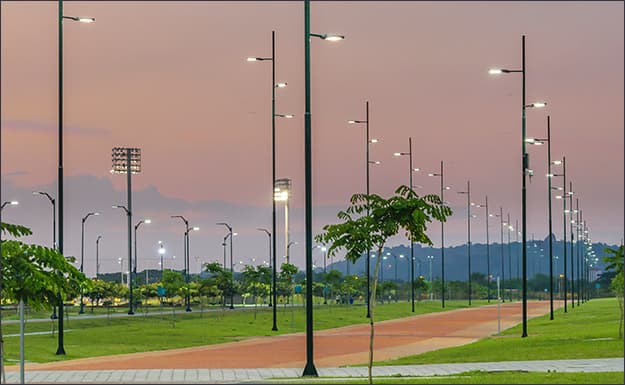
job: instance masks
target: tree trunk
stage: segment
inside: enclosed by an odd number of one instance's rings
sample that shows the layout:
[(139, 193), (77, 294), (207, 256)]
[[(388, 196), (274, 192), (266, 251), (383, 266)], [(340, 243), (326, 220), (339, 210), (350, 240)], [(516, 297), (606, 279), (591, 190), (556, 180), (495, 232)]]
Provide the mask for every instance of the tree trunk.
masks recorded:
[(373, 347), (374, 341), (374, 311), (379, 269), (382, 258), (381, 259), (382, 253), (383, 245), (378, 248), (378, 257), (376, 260), (376, 264), (374, 269), (374, 273), (372, 287), (370, 295), (370, 332), (369, 351), (368, 374), (369, 380), (369, 384), (372, 384)]

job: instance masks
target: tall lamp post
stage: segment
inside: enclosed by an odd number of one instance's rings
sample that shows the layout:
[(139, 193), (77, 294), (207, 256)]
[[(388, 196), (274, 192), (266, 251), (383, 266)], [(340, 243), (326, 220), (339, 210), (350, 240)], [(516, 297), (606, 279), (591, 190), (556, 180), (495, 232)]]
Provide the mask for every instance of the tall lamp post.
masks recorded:
[[(63, 236), (64, 221), (63, 208), (63, 134), (63, 20), (69, 20), (84, 23), (94, 23), (96, 18), (69, 16), (63, 15), (63, 0), (59, 0), (58, 3), (58, 172), (57, 195), (59, 205), (58, 210), (58, 243), (57, 248), (60, 254), (63, 254), (64, 249)], [(58, 327), (58, 343), (56, 355), (65, 355), (66, 353), (64, 348), (63, 299), (60, 292), (58, 295), (59, 306)]]
[(290, 259), (290, 247), (299, 243), (292, 241), (288, 243), (287, 248), (286, 260), (289, 261)]
[[(231, 279), (232, 279), (231, 284), (234, 288), (234, 275), (233, 254), (233, 231), (232, 227), (228, 224), (224, 222), (216, 223), (218, 225), (223, 225), (228, 229), (230, 237), (230, 268), (232, 276)], [(230, 309), (234, 309), (233, 301), (234, 299), (234, 290), (231, 290), (231, 298)]]
[[(366, 194), (370, 195), (370, 164), (378, 164), (381, 162), (371, 161), (370, 158), (370, 143), (378, 143), (378, 139), (370, 139), (369, 122), (369, 101), (366, 101), (366, 116), (365, 120), (349, 120), (348, 124), (365, 124), (365, 134), (366, 143), (365, 150), (366, 158), (365, 156), (366, 168)], [(366, 287), (367, 285), (366, 298), (367, 308), (366, 317), (370, 318), (370, 269), (370, 251), (368, 249), (366, 259)], [(370, 210), (367, 206), (367, 215), (370, 215)]]
[[(571, 275), (571, 308), (574, 309), (575, 305), (575, 284), (574, 280), (575, 276), (574, 271), (574, 249), (575, 241), (574, 234), (573, 230), (575, 221), (572, 214), (577, 213), (577, 209), (573, 209), (573, 196), (572, 181), (569, 181), (569, 190), (568, 194), (570, 211), (569, 209), (570, 235), (570, 253)], [(566, 263), (566, 259), (564, 262)]]
[(429, 262), (429, 271), (430, 291), (430, 301), (434, 300), (433, 299), (433, 285), (432, 268), (432, 264), (434, 257), (433, 255), (428, 255), (427, 258)]
[[(183, 241), (183, 249), (184, 253), (183, 255), (185, 275), (185, 281), (188, 286), (189, 280), (189, 233), (191, 230), (195, 231), (199, 230), (199, 227), (195, 227), (191, 228), (187, 219), (181, 215), (175, 215), (170, 218), (178, 218), (182, 220), (185, 226), (185, 229)], [(185, 297), (186, 307), (185, 312), (191, 312), (190, 299), (188, 290)]]
[[(444, 255), (444, 221), (441, 221), (441, 278), (442, 282), (441, 289), (441, 300), (442, 308), (446, 307), (445, 306), (445, 268)], [(451, 188), (448, 186), (444, 186), (444, 165), (442, 160), (440, 166), (440, 173), (429, 173), (428, 176), (435, 177), (440, 177), (440, 194), (441, 202), (445, 203), (444, 202), (444, 191)]]
[[(52, 241), (53, 249), (57, 250), (56, 237), (56, 203), (55, 199), (50, 196), (47, 192), (35, 191), (32, 195), (41, 195), (47, 197), (52, 206)], [(51, 315), (51, 319), (58, 319), (56, 312), (56, 306), (53, 306), (53, 314)]]
[[(503, 219), (503, 209), (500, 205), (500, 213), (493, 216), (500, 218), (500, 270), (501, 280), (500, 284), (501, 290), (503, 293), (504, 283), (504, 243), (503, 230), (505, 225)], [(498, 293), (498, 300), (501, 299), (501, 302), (505, 302), (505, 295), (501, 295), (500, 299)]]
[[(100, 214), (97, 212), (89, 212), (89, 213), (85, 215), (82, 219), (81, 228), (81, 258), (80, 269), (81, 273), (84, 273), (84, 229), (86, 220), (91, 216), (97, 216)], [(80, 307), (79, 314), (84, 314), (83, 291), (82, 286), (81, 288)]]
[(99, 244), (100, 240), (102, 237), (102, 235), (98, 235), (97, 239), (96, 240), (96, 279), (99, 279), (99, 266), (100, 268), (99, 261)]
[(468, 240), (467, 245), (468, 267), (468, 281), (469, 285), (468, 302), (469, 306), (471, 306), (472, 289), (471, 270), (471, 229), (470, 225), (472, 214), (471, 216), (470, 186), (470, 182), (468, 179), (467, 184), (467, 191), (457, 191), (458, 194), (467, 194), (467, 232)]
[[(414, 243), (412, 238), (410, 239), (411, 261), (411, 276), (410, 280), (411, 284), (411, 311), (415, 313), (415, 302), (414, 267)], [(413, 172), (419, 171), (419, 168), (413, 168), (412, 159), (412, 146), (411, 137), (409, 137), (409, 152), (398, 152), (394, 153), (394, 156), (409, 156), (409, 184), (411, 191), (413, 188), (413, 182), (412, 178)]]
[(305, 59), (305, 119), (304, 136), (305, 178), (305, 241), (306, 251), (305, 255), (306, 277), (306, 363), (303, 372), (303, 376), (319, 376), (314, 364), (313, 347), (313, 292), (312, 283), (313, 279), (312, 256), (313, 239), (312, 234), (312, 144), (311, 135), (312, 131), (311, 114), (310, 75), (310, 38), (312, 36), (329, 41), (338, 41), (344, 39), (344, 36), (328, 34), (316, 34), (310, 32), (310, 0), (304, 0), (304, 37)]
[(488, 197), (486, 194), (484, 204), (477, 204), (473, 206), (480, 208), (485, 208), (486, 212), (485, 216), (486, 234), (486, 245), (487, 267), (487, 300), (489, 304), (491, 297), (490, 290), (490, 283), (491, 279), (490, 268), (490, 255), (489, 232), (489, 221), (488, 223), (489, 217), (494, 216), (491, 214), (489, 214)]
[[(504, 224), (507, 228), (507, 243), (508, 255), (509, 279), (511, 283), (512, 281), (512, 257), (510, 239), (510, 232), (515, 230), (511, 223), (510, 219), (510, 215), (511, 214), (507, 213), (507, 222), (504, 222)], [(512, 302), (512, 285), (509, 285), (509, 289), (508, 291), (509, 297), (509, 301)]]
[(292, 186), (290, 178), (281, 178), (275, 180), (274, 189), (274, 201), (280, 201), (284, 202), (284, 223), (285, 241), (284, 245), (285, 249), (286, 262), (290, 263), (288, 250), (289, 238), (289, 201), (291, 196), (291, 192)]
[(160, 257), (160, 264), (161, 276), (161, 280), (162, 282), (164, 267), (163, 262), (164, 264), (163, 258), (166, 251), (161, 241), (159, 241), (159, 246), (158, 253)]
[(549, 283), (550, 287), (550, 320), (554, 320), (554, 306), (553, 302), (554, 298), (553, 291), (554, 293), (553, 273), (553, 244), (552, 213), (552, 190), (562, 190), (562, 188), (552, 186), (552, 178), (556, 175), (551, 172), (552, 165), (560, 165), (564, 163), (559, 160), (551, 161), (551, 147), (550, 124), (550, 117), (548, 114), (547, 119), (547, 139), (527, 138), (525, 142), (535, 145), (540, 145), (547, 144), (547, 159), (548, 171), (547, 175), (548, 181), (548, 215), (549, 237), (549, 271), (550, 279)]
[(139, 221), (134, 227), (134, 240), (135, 248), (134, 252), (135, 256), (134, 263), (134, 270), (133, 272), (135, 283), (137, 279), (137, 267), (138, 261), (137, 240), (137, 231), (140, 226), (144, 223), (148, 224), (152, 223), (150, 219), (146, 219)]
[[(269, 240), (269, 252), (268, 256), (269, 260), (269, 267), (272, 272), (272, 278), (270, 286), (270, 297), (269, 306), (272, 307), (275, 302), (275, 298), (273, 298), (275, 295), (274, 291), (275, 285), (275, 269), (272, 267), (276, 265), (272, 261), (272, 233), (268, 230), (264, 228), (257, 228), (257, 230), (265, 232), (268, 236)], [(275, 330), (272, 328), (273, 331), (277, 330), (277, 326), (275, 324), (275, 313), (274, 315), (274, 326), (276, 326)]]
[(554, 176), (562, 176), (563, 178), (562, 194), (555, 197), (557, 199), (561, 199), (563, 202), (563, 258), (564, 292), (564, 312), (567, 313), (567, 279), (566, 281), (567, 271), (566, 259), (567, 255), (567, 230), (566, 232), (567, 224), (566, 215), (568, 212), (566, 204), (566, 200), (568, 192), (566, 190), (566, 159), (564, 156), (561, 163), (562, 165), (562, 174), (554, 174)]
[(544, 107), (547, 103), (541, 102), (530, 104), (526, 104), (526, 77), (525, 54), (525, 34), (522, 37), (522, 67), (520, 70), (498, 69), (490, 69), (489, 74), (514, 73), (522, 73), (522, 79), (522, 144), (522, 221), (522, 264), (523, 268), (522, 281), (522, 337), (527, 337), (527, 293), (526, 270), (526, 242), (527, 238), (526, 207), (526, 175), (529, 168), (529, 158), (525, 148), (526, 130), (526, 108), (531, 107)]
[[(272, 197), (272, 232), (268, 233), (270, 240), (270, 267), (272, 270), (273, 304), (273, 324), (272, 331), (277, 331), (276, 316), (276, 294), (275, 290), (276, 284), (276, 236), (273, 237), (273, 249), (271, 249), (271, 234), (276, 234), (276, 207), (274, 193), (275, 193), (276, 173), (276, 148), (275, 117), (292, 118), (294, 115), (286, 114), (276, 114), (275, 109), (275, 88), (282, 88), (287, 86), (286, 82), (276, 84), (275, 77), (275, 65), (276, 61), (275, 48), (275, 31), (272, 31), (272, 52), (271, 57), (248, 57), (247, 62), (264, 61), (271, 61), (272, 65), (272, 105), (271, 109), (272, 127), (272, 175), (271, 179)], [(272, 305), (270, 299), (270, 307)]]

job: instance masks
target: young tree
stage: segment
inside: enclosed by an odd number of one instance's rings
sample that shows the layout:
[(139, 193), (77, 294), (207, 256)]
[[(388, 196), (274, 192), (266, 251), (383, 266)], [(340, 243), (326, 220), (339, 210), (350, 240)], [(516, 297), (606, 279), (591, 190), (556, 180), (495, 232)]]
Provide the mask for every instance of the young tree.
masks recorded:
[[(378, 249), (377, 255), (381, 255), (388, 239), (404, 229), (408, 238), (414, 242), (429, 245), (433, 244), (426, 234), (427, 226), (432, 220), (444, 221), (453, 212), (448, 206), (444, 205), (439, 196), (435, 195), (428, 195), (420, 197), (410, 188), (406, 186), (400, 186), (392, 197), (386, 199), (375, 194), (356, 194), (351, 197), (351, 206), (344, 211), (340, 211), (337, 216), (343, 223), (324, 226), (324, 232), (316, 237), (317, 242), (329, 244), (328, 254), (332, 255), (341, 249), (346, 249), (346, 259), (353, 263), (363, 254), (374, 248)], [(374, 313), (376, 293), (381, 258), (376, 258), (370, 301), (370, 336), (368, 369), (369, 383), (372, 383), (373, 346), (374, 334)]]
[(619, 248), (615, 249), (608, 248), (604, 249), (604, 253), (610, 254), (602, 259), (609, 264), (606, 266), (606, 270), (614, 270), (615, 275), (612, 279), (610, 286), (616, 297), (619, 305), (619, 338), (623, 336), (624, 302), (623, 304), (624, 296), (624, 248), (622, 244)]
[(228, 270), (223, 268), (222, 265), (216, 262), (206, 264), (205, 269), (207, 272), (211, 274), (211, 278), (222, 296), (222, 302), (224, 309), (226, 305), (226, 300), (225, 298), (231, 295), (235, 289), (233, 283), (232, 277), (232, 273)]
[[(22, 301), (35, 309), (48, 308), (57, 303), (69, 293), (77, 293), (81, 286), (87, 290), (91, 290), (91, 283), (82, 273), (71, 264), (73, 257), (65, 257), (57, 251), (53, 249), (33, 244), (26, 244), (16, 239), (10, 240), (3, 239), (1, 243), (1, 257), (0, 286), (1, 290), (0, 298), (13, 301)], [(31, 230), (19, 225), (0, 223), (0, 231), (15, 238), (31, 235)], [(0, 369), (3, 373), (4, 352), (2, 332), (0, 323)]]

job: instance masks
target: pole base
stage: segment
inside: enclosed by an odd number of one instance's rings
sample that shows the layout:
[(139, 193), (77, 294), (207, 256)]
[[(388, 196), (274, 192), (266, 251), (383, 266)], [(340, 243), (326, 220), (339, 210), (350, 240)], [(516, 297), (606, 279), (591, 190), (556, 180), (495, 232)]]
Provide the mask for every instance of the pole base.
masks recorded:
[(307, 376), (312, 377), (318, 377), (318, 373), (313, 363), (307, 363), (304, 369), (302, 376), (305, 377)]
[(274, 331), (278, 331), (278, 330), (277, 326), (274, 325), (271, 330)]
[(66, 355), (66, 353), (63, 347), (64, 346), (59, 346), (55, 354), (58, 355)]
[(192, 312), (192, 309), (189, 307), (188, 307), (184, 310), (187, 312)]

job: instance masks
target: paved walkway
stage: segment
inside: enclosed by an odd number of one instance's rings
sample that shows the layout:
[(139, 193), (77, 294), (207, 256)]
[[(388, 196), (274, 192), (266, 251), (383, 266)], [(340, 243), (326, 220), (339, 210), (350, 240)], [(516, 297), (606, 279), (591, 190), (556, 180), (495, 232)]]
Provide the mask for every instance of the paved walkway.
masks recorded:
[[(147, 383), (151, 384), (172, 383), (200, 384), (231, 383), (256, 383), (263, 381), (279, 382), (281, 379), (301, 377), (303, 368), (284, 368), (238, 369), (162, 369), (134, 370), (38, 371), (26, 372), (25, 383)], [(471, 371), (524, 371), (545, 372), (549, 371), (566, 372), (623, 372), (624, 358), (609, 358), (605, 359), (526, 361), (516, 361), (473, 363), (390, 366), (377, 366), (372, 369), (375, 377), (399, 375), (404, 376), (424, 376), (451, 375)], [(351, 367), (345, 368), (327, 367), (318, 369), (319, 376), (331, 381), (336, 379), (367, 376), (367, 367)], [(19, 383), (19, 372), (7, 372), (7, 383)]]
[[(87, 370), (168, 369), (303, 368), (306, 360), (305, 332), (281, 335), (249, 338), (242, 341), (177, 349), (96, 357), (38, 364), (32, 363), (26, 365), (26, 370)], [(376, 323), (374, 346), (374, 361), (388, 360), (447, 347), (463, 345), (497, 333), (498, 327), (498, 313), (501, 317), (501, 331), (521, 322), (521, 302), (503, 304), (499, 312), (496, 305), (460, 309), (390, 320)], [(314, 360), (317, 367), (336, 367), (367, 363), (368, 357), (370, 328), (368, 324), (360, 324), (314, 332)], [(532, 317), (548, 313), (550, 304), (546, 301), (528, 302), (528, 316)], [(17, 366), (8, 366), (7, 371), (17, 370)]]

